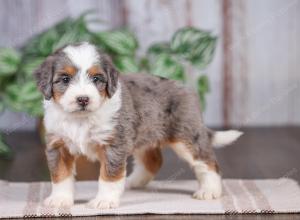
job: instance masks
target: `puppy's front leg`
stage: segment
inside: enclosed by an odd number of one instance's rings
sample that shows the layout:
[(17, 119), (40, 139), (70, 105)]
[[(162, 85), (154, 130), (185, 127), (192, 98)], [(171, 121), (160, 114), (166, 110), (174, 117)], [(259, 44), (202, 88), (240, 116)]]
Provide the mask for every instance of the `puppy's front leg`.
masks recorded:
[(122, 151), (119, 147), (113, 146), (109, 146), (107, 147), (100, 147), (98, 154), (101, 166), (100, 169), (100, 173), (98, 185), (98, 192), (97, 196), (88, 203), (88, 207), (93, 208), (104, 209), (115, 208), (119, 206), (120, 198), (124, 190), (125, 185), (126, 171), (126, 153)]
[(69, 206), (73, 205), (74, 201), (74, 183), (73, 174), (74, 162), (74, 158), (69, 152), (63, 140), (52, 138), (47, 138), (47, 145), (46, 154), (48, 165), (50, 171), (52, 184), (52, 191), (50, 196), (44, 200), (44, 205), (54, 207), (60, 207)]

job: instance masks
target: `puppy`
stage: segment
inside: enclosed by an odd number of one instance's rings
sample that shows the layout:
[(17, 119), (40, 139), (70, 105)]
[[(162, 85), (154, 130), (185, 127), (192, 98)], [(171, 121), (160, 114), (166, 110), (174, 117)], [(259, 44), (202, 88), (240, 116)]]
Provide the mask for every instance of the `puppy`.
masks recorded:
[(44, 123), (46, 131), (46, 154), (52, 182), (52, 194), (44, 201), (45, 205), (56, 207), (71, 206), (74, 202), (74, 176), (75, 170), (74, 163), (78, 155), (84, 155), (91, 160), (100, 162), (100, 174), (98, 184), (98, 194), (87, 205), (92, 208), (105, 209), (118, 207), (120, 199), (125, 187), (126, 169), (126, 160), (129, 155), (133, 155), (135, 162), (134, 170), (127, 180), (127, 186), (133, 188), (142, 187), (152, 180), (162, 165), (161, 147), (168, 146), (174, 150), (178, 156), (187, 162), (194, 171), (200, 186), (192, 196), (197, 199), (212, 199), (219, 198), (222, 192), (221, 179), (212, 146), (229, 144), (236, 140), (242, 133), (237, 131), (213, 132), (204, 125), (202, 118), (197, 95), (176, 81), (154, 76), (141, 74), (129, 75), (120, 75), (108, 57), (103, 54), (93, 45), (85, 42), (66, 46), (58, 50), (48, 57), (35, 73), (39, 90), (44, 94)]

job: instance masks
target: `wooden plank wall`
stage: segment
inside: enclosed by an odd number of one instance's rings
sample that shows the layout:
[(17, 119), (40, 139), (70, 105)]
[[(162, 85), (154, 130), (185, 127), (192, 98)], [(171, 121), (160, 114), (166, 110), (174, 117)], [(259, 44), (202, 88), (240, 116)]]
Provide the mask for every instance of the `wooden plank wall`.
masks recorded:
[[(1, 0), (0, 5), (0, 46), (17, 46), (22, 44), (26, 39), (50, 26), (66, 16), (75, 16), (88, 9), (93, 9), (97, 12), (96, 17), (102, 19), (105, 23), (91, 28), (104, 29), (126, 25), (136, 33), (141, 43), (141, 54), (153, 42), (170, 39), (172, 33), (181, 27), (189, 25), (208, 30), (219, 36), (219, 40), (215, 57), (211, 65), (205, 70), (211, 81), (211, 92), (208, 97), (208, 107), (205, 113), (205, 119), (210, 126), (225, 126), (296, 125), (300, 124), (300, 87), (299, 83), (300, 75), (300, 0), (181, 0), (64, 0)], [(192, 76), (198, 74), (193, 69)]]

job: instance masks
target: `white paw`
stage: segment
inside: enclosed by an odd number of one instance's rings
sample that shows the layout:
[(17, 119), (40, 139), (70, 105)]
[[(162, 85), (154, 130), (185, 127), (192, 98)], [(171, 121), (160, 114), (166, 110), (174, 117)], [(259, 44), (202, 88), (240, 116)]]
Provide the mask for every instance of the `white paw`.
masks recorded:
[(88, 202), (86, 206), (89, 208), (98, 209), (106, 209), (117, 208), (119, 205), (119, 201), (117, 200), (113, 200), (101, 198), (96, 197), (96, 198), (91, 200), (91, 201)]
[(51, 195), (43, 201), (45, 206), (54, 207), (69, 207), (73, 205), (74, 203), (73, 197), (68, 195)]
[(193, 194), (193, 198), (203, 200), (210, 200), (220, 198), (222, 194), (222, 189), (221, 184), (216, 184), (214, 185), (202, 185), (202, 187)]

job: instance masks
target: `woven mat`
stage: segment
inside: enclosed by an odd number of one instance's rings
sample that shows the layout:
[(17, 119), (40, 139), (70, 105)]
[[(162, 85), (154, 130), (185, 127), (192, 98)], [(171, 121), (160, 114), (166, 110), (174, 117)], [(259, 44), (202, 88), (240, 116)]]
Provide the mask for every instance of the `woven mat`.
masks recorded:
[(42, 202), (45, 197), (49, 195), (51, 187), (49, 182), (19, 183), (0, 181), (0, 218), (25, 217), (75, 216), (116, 215), (159, 214), (223, 214), (246, 213), (300, 213), (300, 189), (298, 185), (294, 180), (283, 178), (284, 179), (256, 180), (234, 180), (228, 179), (223, 181), (224, 194), (221, 199), (208, 201), (202, 201), (191, 198), (191, 194), (197, 187), (196, 181), (155, 181), (150, 183), (147, 188), (140, 190), (127, 190), (122, 198), (120, 207), (116, 209), (106, 210), (98, 210), (86, 208), (85, 203), (95, 195), (97, 191), (97, 182), (76, 182), (76, 188), (75, 205), (70, 208), (51, 208), (43, 206)]

